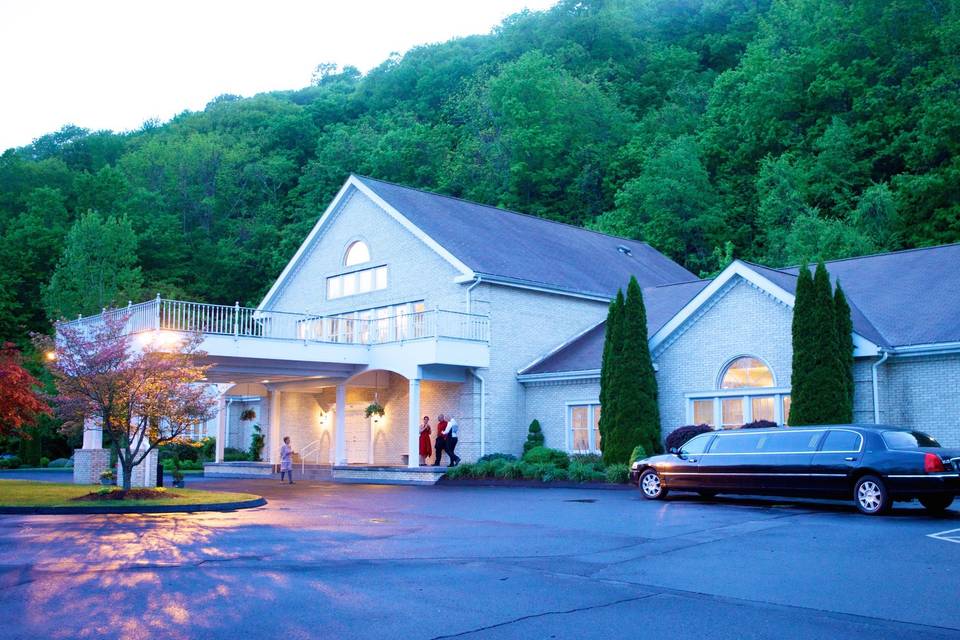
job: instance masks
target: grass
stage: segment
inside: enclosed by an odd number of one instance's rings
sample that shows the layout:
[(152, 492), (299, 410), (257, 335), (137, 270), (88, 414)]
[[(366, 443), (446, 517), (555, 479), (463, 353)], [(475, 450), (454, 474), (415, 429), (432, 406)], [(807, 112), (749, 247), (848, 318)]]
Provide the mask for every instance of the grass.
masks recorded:
[(136, 506), (191, 505), (213, 504), (253, 500), (261, 497), (253, 494), (185, 489), (159, 490), (176, 495), (166, 498), (143, 500), (123, 500), (95, 502), (78, 501), (73, 499), (101, 489), (101, 485), (82, 485), (15, 480), (0, 480), (0, 506), (45, 507), (78, 506), (91, 506), (102, 505), (106, 507)]

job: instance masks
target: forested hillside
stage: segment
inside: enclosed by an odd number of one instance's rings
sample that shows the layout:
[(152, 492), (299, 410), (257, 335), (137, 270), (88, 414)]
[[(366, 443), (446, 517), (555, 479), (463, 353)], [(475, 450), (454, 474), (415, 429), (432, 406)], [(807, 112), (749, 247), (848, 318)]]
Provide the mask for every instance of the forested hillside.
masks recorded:
[[(24, 343), (28, 331), (49, 331), (49, 320), (156, 295), (231, 304), (257, 303), (350, 171), (645, 240), (696, 272), (711, 273), (735, 256), (774, 265), (960, 240), (960, 3), (952, 0), (565, 0), (548, 12), (515, 14), (490, 34), (417, 48), (365, 74), (321, 64), (312, 84), (299, 91), (266, 94), (244, 99), (222, 95), (200, 111), (124, 134), (65, 128), (0, 157), (0, 338)], [(69, 96), (64, 96), (63, 118), (70, 119)]]

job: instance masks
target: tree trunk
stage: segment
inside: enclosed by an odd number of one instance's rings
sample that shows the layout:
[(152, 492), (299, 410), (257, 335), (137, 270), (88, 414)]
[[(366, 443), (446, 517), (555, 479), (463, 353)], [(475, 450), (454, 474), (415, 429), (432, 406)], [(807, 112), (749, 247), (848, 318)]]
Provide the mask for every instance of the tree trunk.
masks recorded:
[(118, 456), (122, 472), (122, 487), (124, 491), (128, 491), (131, 489), (132, 473), (132, 467), (129, 463), (130, 457), (125, 460), (122, 456)]

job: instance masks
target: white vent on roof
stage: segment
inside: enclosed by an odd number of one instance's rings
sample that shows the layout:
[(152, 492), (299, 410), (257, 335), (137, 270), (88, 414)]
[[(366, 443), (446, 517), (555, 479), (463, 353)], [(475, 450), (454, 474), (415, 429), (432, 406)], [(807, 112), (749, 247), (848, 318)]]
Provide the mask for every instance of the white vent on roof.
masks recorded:
[(618, 245), (617, 247), (617, 251), (624, 255), (629, 256), (633, 255), (632, 254), (632, 250), (628, 247), (624, 245)]

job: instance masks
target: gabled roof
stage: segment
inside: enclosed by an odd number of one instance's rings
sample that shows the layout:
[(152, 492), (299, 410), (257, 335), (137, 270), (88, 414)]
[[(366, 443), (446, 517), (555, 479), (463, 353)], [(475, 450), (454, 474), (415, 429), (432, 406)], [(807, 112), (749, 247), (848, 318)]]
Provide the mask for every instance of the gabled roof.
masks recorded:
[[(605, 322), (601, 322), (525, 368), (518, 373), (523, 376), (548, 374), (569, 371), (588, 371), (600, 369), (605, 332)], [(711, 282), (708, 280), (696, 280), (688, 282), (643, 289), (644, 301), (647, 313), (648, 334), (653, 335), (691, 299)]]
[[(851, 309), (857, 352), (866, 355), (879, 348), (907, 354), (920, 353), (919, 346), (960, 344), (960, 243), (832, 261), (825, 264), (833, 279), (839, 280), (846, 293)], [(714, 279), (644, 289), (651, 349), (655, 349), (692, 317), (694, 313), (734, 277), (742, 277), (787, 305), (793, 306), (799, 266), (776, 269), (737, 260)], [(604, 335), (603, 322), (519, 372), (521, 376), (558, 374), (567, 371), (587, 371), (600, 369)]]
[[(839, 280), (852, 306), (856, 305), (887, 343), (895, 347), (960, 341), (960, 244), (952, 244), (832, 261), (825, 264), (832, 277)], [(800, 272), (798, 266), (781, 270), (795, 275)]]
[(616, 237), (557, 222), (360, 176), (353, 177), (361, 183), (484, 280), (534, 286), (608, 299), (627, 283), (631, 275), (636, 276), (642, 288), (695, 279), (694, 275), (644, 242)]

